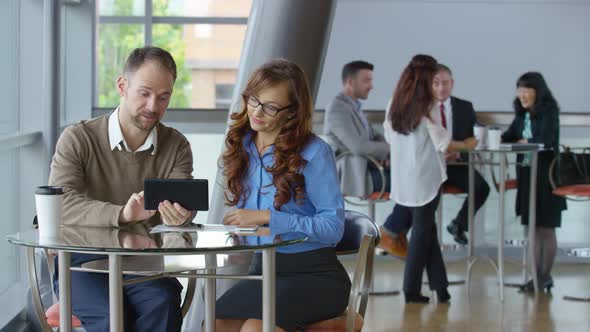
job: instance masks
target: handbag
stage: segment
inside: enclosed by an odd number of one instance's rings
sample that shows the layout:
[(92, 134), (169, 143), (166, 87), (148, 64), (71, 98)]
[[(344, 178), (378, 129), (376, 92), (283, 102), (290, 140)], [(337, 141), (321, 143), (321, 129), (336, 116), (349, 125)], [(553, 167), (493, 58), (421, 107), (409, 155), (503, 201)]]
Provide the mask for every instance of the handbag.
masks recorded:
[(553, 158), (549, 171), (549, 177), (551, 185), (553, 189), (560, 187), (581, 184), (590, 184), (590, 148), (574, 149), (582, 152), (575, 153), (571, 147), (561, 145), (560, 152)]

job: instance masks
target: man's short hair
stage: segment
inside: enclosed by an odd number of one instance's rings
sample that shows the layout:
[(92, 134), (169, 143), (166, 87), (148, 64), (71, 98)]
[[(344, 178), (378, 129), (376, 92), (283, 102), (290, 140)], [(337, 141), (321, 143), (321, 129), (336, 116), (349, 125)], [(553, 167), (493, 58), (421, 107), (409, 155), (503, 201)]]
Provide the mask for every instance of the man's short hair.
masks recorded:
[(444, 71), (446, 71), (452, 78), (452, 73), (451, 69), (447, 66), (443, 64), (439, 63), (438, 62), (437, 68), (437, 72)]
[(123, 73), (128, 74), (136, 72), (146, 61), (155, 61), (172, 75), (175, 82), (177, 75), (177, 70), (175, 61), (170, 53), (162, 48), (150, 46), (146, 46), (141, 48), (137, 48), (132, 51), (126, 60)]
[(358, 71), (366, 69), (366, 70), (370, 70), (372, 71), (374, 67), (373, 64), (360, 60), (356, 60), (358, 61), (353, 61), (348, 63), (343, 67), (342, 72), (342, 82), (344, 83), (347, 79), (356, 75)]

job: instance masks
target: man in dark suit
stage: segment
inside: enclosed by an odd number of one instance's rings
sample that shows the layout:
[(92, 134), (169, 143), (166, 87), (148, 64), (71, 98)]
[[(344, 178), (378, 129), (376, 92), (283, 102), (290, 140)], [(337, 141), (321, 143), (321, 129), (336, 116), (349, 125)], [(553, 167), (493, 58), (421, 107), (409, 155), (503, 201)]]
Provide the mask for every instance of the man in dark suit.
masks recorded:
[[(442, 64), (439, 64), (437, 73), (434, 78), (433, 83), (433, 88), (438, 105), (437, 107), (441, 112), (442, 123), (452, 134), (452, 140), (461, 141), (467, 138), (475, 136), (473, 128), (476, 123), (475, 111), (471, 102), (451, 96), (454, 82), (450, 68)], [(447, 156), (447, 178), (446, 184), (468, 191), (468, 165), (453, 165), (452, 162), (467, 162), (467, 155), (454, 155), (452, 154)], [(465, 233), (468, 229), (468, 199), (466, 198), (462, 206), (454, 220), (447, 227), (447, 231), (454, 236), (454, 240), (458, 243), (464, 245), (468, 243)], [(483, 206), (489, 194), (490, 189), (485, 180), (479, 172), (475, 171), (474, 184), (475, 192), (474, 190), (475, 214)]]
[[(452, 140), (461, 141), (474, 135), (473, 127), (476, 123), (475, 111), (471, 102), (451, 96), (454, 85), (451, 68), (439, 63), (438, 69), (433, 81), (433, 88), (437, 102), (436, 108), (441, 112), (441, 124), (452, 133)], [(397, 204), (385, 224), (391, 226), (382, 231), (382, 242), (379, 246), (389, 252), (388, 244), (396, 240), (388, 238), (393, 235), (404, 234), (411, 227), (411, 215)], [(468, 165), (453, 165), (453, 161), (465, 163), (467, 159), (467, 155), (449, 154), (445, 156), (447, 161), (447, 179), (446, 184), (468, 191)], [(458, 244), (465, 245), (469, 242), (466, 235), (468, 228), (468, 201), (467, 197), (457, 215), (447, 227), (447, 230)], [(485, 202), (489, 194), (489, 187), (485, 180), (479, 172), (475, 171), (474, 181), (475, 195), (474, 200), (476, 213)]]

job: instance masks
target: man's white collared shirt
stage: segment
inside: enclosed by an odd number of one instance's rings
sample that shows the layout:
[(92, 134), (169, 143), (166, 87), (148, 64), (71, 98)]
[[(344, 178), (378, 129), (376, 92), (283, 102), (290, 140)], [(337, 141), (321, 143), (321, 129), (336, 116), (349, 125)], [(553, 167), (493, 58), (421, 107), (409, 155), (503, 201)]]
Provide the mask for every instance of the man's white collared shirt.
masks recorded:
[[(131, 151), (128, 146), (123, 136), (120, 125), (119, 120), (119, 107), (109, 116), (108, 125), (108, 132), (110, 145), (112, 152), (116, 149), (120, 150), (124, 149), (127, 151)], [(148, 135), (143, 145), (138, 148), (135, 152), (145, 151), (150, 149), (153, 145), (153, 149), (151, 155), (155, 155), (157, 148), (157, 129), (155, 125)]]

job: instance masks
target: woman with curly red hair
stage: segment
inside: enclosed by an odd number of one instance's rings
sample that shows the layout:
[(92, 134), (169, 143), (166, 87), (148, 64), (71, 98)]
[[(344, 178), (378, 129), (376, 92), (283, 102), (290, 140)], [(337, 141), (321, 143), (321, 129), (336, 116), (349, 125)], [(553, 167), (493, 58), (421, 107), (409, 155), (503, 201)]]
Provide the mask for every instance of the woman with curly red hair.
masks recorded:
[[(263, 226), (266, 237), (245, 237), (244, 241), (271, 243), (278, 236), (285, 240), (299, 237), (303, 234), (308, 238), (306, 242), (276, 249), (276, 331), (295, 331), (313, 322), (338, 317), (347, 308), (351, 280), (336, 257), (334, 247), (342, 238), (344, 227), (344, 206), (332, 152), (327, 144), (312, 133), (312, 104), (306, 75), (298, 65), (286, 60), (275, 60), (263, 65), (252, 74), (243, 93), (242, 111), (231, 115), (232, 123), (226, 138), (226, 152), (221, 157), (226, 181), (226, 204), (237, 208), (224, 216), (224, 224), (243, 226)], [(262, 331), (262, 283), (255, 280), (242, 280), (220, 298), (216, 305), (218, 331)], [(250, 274), (261, 274), (261, 254), (256, 253), (250, 267)]]

